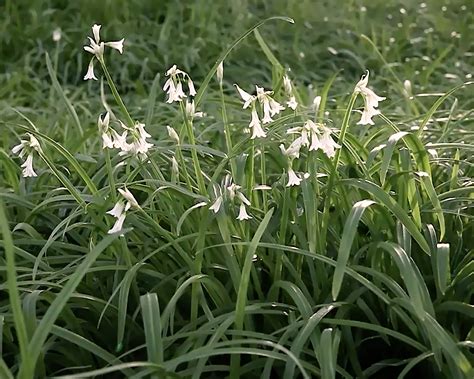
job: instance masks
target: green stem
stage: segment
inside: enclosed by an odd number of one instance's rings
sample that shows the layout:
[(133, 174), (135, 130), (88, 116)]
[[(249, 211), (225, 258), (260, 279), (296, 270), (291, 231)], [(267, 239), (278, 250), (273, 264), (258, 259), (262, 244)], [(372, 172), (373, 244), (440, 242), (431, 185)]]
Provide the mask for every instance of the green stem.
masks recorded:
[(224, 127), (225, 138), (227, 151), (227, 156), (230, 162), (232, 178), (235, 180), (237, 179), (236, 176), (237, 170), (235, 161), (232, 157), (233, 153), (232, 152), (232, 148), (233, 150), (232, 144), (231, 133), (227, 115), (224, 97), (223, 88), (222, 84), (220, 82), (221, 111)]
[(331, 204), (333, 189), (335, 182), (338, 176), (338, 166), (344, 142), (345, 137), (348, 127), (351, 113), (355, 103), (358, 93), (354, 92), (351, 97), (349, 103), (348, 107), (345, 112), (340, 133), (338, 142), (341, 148), (336, 151), (334, 162), (328, 181), (325, 198), (322, 219), (320, 240), (321, 254), (323, 254), (326, 247), (326, 243), (327, 233), (329, 222), (329, 211)]
[(117, 90), (112, 78), (105, 64), (105, 62), (103, 58), (102, 59), (98, 59), (100, 63), (107, 80), (107, 82), (115, 100), (125, 118), (126, 118), (126, 122), (130, 128), (134, 126), (134, 122), (129, 113), (120, 95)]
[(193, 128), (193, 124), (189, 119), (184, 105), (182, 101), (180, 104), (183, 116), (187, 134), (191, 148), (191, 152), (195, 173), (199, 191), (203, 196), (207, 193), (203, 175), (201, 169), (198, 154), (197, 156), (196, 143)]

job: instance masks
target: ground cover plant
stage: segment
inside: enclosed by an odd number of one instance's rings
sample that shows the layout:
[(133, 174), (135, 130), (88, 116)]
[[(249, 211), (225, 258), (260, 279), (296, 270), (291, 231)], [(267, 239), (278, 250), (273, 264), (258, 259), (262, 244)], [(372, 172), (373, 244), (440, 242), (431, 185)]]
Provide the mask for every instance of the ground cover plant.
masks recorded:
[(473, 186), (473, 5), (467, 1), (379, 1), (315, 2), (311, 1), (231, 2), (79, 1), (5, 1), (0, 22), (0, 237), (0, 378), (350, 378), (472, 378), (474, 262)]

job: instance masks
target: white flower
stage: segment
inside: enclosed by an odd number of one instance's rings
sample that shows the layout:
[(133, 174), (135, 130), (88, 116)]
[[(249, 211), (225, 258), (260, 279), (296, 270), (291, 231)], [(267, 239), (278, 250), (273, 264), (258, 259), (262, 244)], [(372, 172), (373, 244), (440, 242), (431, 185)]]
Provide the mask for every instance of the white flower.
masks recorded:
[(25, 147), (29, 146), (29, 142), (26, 140), (21, 139), (20, 142), (21, 143), (17, 145), (12, 148), (12, 153), (16, 155), (19, 155), (22, 159), (25, 154), (26, 150)]
[(55, 29), (52, 34), (52, 38), (54, 42), (58, 42), (60, 41), (62, 36), (61, 30), (59, 27)]
[(111, 132), (113, 139), (113, 147), (119, 149), (123, 151), (127, 151), (129, 149), (127, 141), (127, 136), (128, 132), (125, 130), (122, 134), (118, 134), (113, 128)]
[(298, 176), (291, 167), (288, 170), (288, 182), (286, 186), (288, 187), (293, 186), (297, 186), (301, 184), (302, 179), (298, 177)]
[(97, 80), (99, 79), (95, 76), (94, 69), (94, 63), (92, 58), (89, 64), (87, 72), (83, 79), (86, 80), (91, 80), (89, 79)]
[(229, 196), (230, 200), (232, 200), (234, 199), (236, 194), (239, 189), (242, 187), (234, 183), (231, 183), (230, 185), (226, 187), (227, 191), (229, 192)]
[(331, 130), (328, 128), (323, 126), (323, 133), (319, 141), (320, 145), (320, 147), (326, 155), (330, 158), (334, 157), (335, 153), (335, 149), (342, 147), (339, 145), (332, 139), (331, 134)]
[(197, 92), (196, 92), (193, 81), (192, 81), (190, 77), (188, 75), (188, 87), (190, 96), (195, 96)]
[(289, 101), (286, 102), (287, 106), (292, 109), (295, 110), (296, 110), (296, 109), (298, 105), (297, 101), (296, 100), (295, 96), (291, 96)]
[(251, 120), (249, 124), (249, 128), (252, 130), (252, 134), (251, 139), (260, 138), (265, 138), (266, 134), (261, 125), (261, 123), (259, 119), (258, 114), (255, 108), (256, 107), (253, 107), (251, 115)]
[(109, 235), (113, 233), (118, 232), (123, 229), (122, 228), (126, 217), (126, 213), (131, 207), (140, 208), (139, 204), (129, 190), (127, 188), (123, 189), (118, 189), (119, 193), (120, 193), (124, 200), (120, 199), (117, 202), (111, 210), (106, 213), (116, 218), (115, 224), (113, 226), (108, 232)]
[(234, 84), (239, 93), (239, 94), (244, 102), (243, 109), (245, 109), (249, 107), (254, 101), (255, 103), (256, 97), (252, 95), (251, 95), (242, 89), (236, 84)]
[(22, 160), (25, 156), (27, 156), (26, 160), (22, 163), (21, 167), (23, 168), (22, 173), (22, 177), (36, 177), (37, 175), (33, 168), (33, 152), (41, 152), (42, 150), (38, 140), (32, 134), (28, 133), (29, 140), (23, 139), (20, 140), (20, 144), (17, 145), (12, 148), (12, 153), (19, 156)]
[(116, 220), (113, 226), (108, 232), (108, 234), (112, 234), (118, 232), (122, 230), (124, 221), (125, 221), (126, 215), (126, 213), (122, 213)]
[(178, 102), (187, 97), (183, 90), (182, 81), (186, 80), (189, 92), (189, 96), (196, 96), (196, 91), (193, 82), (188, 74), (182, 70), (178, 69), (176, 65), (174, 65), (169, 69), (168, 69), (165, 75), (169, 77), (163, 86), (163, 90), (166, 91), (168, 96), (167, 103)]
[(369, 72), (367, 69), (366, 73), (356, 85), (354, 91), (354, 92), (359, 93), (363, 96), (364, 102), (364, 109), (360, 120), (357, 124), (366, 125), (368, 124), (373, 125), (372, 117), (381, 113), (377, 108), (379, 103), (379, 102), (385, 100), (385, 97), (381, 97), (375, 94), (372, 90), (367, 87), (369, 76)]
[(282, 153), (284, 155), (291, 159), (298, 159), (300, 155), (300, 150), (303, 145), (302, 140), (303, 142), (303, 138), (300, 136), (293, 141), (287, 149), (284, 148), (286, 147), (282, 144), (279, 146)]
[(291, 81), (287, 75), (286, 74), (283, 78), (283, 84), (286, 94), (289, 98), (289, 99), (286, 103), (288, 107), (294, 110), (297, 108), (298, 104), (294, 95)]
[(220, 85), (221, 86), (222, 86), (223, 80), (223, 61), (221, 61), (217, 67), (216, 74), (217, 79)]
[[(250, 202), (239, 190), (236, 194), (237, 194), (237, 196), (242, 203), (243, 204), (250, 206), (251, 203)], [(238, 186), (239, 188), (241, 187), (239, 186)]]
[(186, 113), (189, 118), (192, 119), (196, 117), (203, 117), (205, 113), (201, 112), (195, 112), (195, 107), (194, 100), (191, 101), (186, 101)]
[(313, 106), (314, 112), (317, 112), (319, 109), (321, 102), (322, 99), (321, 96), (316, 96), (313, 100)]
[(125, 200), (129, 203), (131, 207), (137, 208), (141, 208), (131, 192), (126, 188), (124, 189), (118, 189), (119, 192)]
[(92, 54), (93, 56), (89, 64), (87, 73), (84, 77), (84, 80), (92, 79), (97, 80), (94, 73), (94, 58), (102, 61), (104, 51), (104, 47), (107, 46), (117, 50), (122, 54), (123, 52), (123, 48), (124, 38), (119, 41), (105, 42), (105, 43), (100, 41), (100, 31), (101, 25), (94, 24), (92, 27), (92, 30), (94, 38), (88, 37), (90, 44), (89, 46), (84, 46), (84, 50)]
[(241, 202), (239, 210), (239, 214), (236, 219), (240, 221), (242, 221), (251, 219), (253, 218), (249, 215), (248, 215), (245, 204)]
[(289, 95), (292, 93), (292, 86), (291, 81), (287, 75), (284, 75), (283, 78), (283, 85), (286, 93)]
[(109, 112), (107, 112), (103, 118), (100, 114), (98, 120), (98, 126), (99, 132), (101, 135), (103, 143), (103, 149), (108, 148), (112, 148), (114, 147), (114, 143), (111, 135), (109, 130), (110, 116)]
[(274, 92), (270, 91), (265, 91), (263, 87), (256, 86), (257, 98), (262, 106), (264, 115), (262, 122), (264, 124), (269, 123), (273, 121), (272, 116), (277, 114), (285, 108), (269, 96)]
[(179, 176), (179, 166), (177, 161), (175, 157), (173, 156), (171, 160), (172, 165), (171, 166), (171, 170), (172, 172), (176, 177)]
[(23, 177), (36, 177), (37, 175), (34, 170), (32, 165), (33, 161), (33, 155), (34, 154), (30, 153), (25, 161), (21, 166), (22, 167), (23, 167), (22, 173)]
[(177, 133), (174, 128), (170, 127), (172, 126), (167, 125), (166, 127), (168, 132), (169, 137), (175, 142), (179, 145), (180, 141), (180, 139)]
[[(120, 200), (119, 200), (110, 211), (107, 211), (106, 213), (111, 215), (114, 217), (118, 218), (126, 211), (130, 208), (130, 203), (127, 202), (126, 205), (124, 201)], [(128, 208), (126, 210), (126, 206), (127, 204)]]
[(219, 211), (223, 201), (223, 197), (222, 196), (218, 196), (213, 204), (209, 209), (213, 211), (215, 212), (213, 213), (218, 213), (218, 211)]

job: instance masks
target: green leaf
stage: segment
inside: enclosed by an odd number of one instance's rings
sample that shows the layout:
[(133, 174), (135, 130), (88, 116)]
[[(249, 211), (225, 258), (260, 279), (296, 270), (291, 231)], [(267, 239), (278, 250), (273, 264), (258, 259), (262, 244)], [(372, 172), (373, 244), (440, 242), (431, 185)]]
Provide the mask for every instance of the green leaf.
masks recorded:
[(346, 266), (350, 253), (352, 245), (358, 226), (360, 220), (366, 208), (376, 203), (371, 200), (362, 200), (353, 205), (345, 224), (338, 253), (337, 261), (332, 283), (332, 296), (334, 301), (337, 299), (342, 283)]

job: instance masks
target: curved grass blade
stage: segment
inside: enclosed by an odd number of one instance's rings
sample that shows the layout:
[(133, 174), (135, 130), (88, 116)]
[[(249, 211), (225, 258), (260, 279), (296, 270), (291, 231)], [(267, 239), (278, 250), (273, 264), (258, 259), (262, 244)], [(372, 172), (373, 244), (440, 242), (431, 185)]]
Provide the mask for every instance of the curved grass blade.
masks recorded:
[[(246, 254), (242, 270), (238, 291), (235, 312), (235, 328), (238, 330), (242, 330), (244, 321), (245, 311), (245, 307), (247, 303), (247, 294), (250, 278), (250, 274), (252, 266), (252, 259), (255, 253), (259, 243), (270, 221), (273, 214), (274, 208), (271, 208), (267, 213), (257, 229)], [(231, 367), (230, 378), (238, 378), (239, 376), (240, 360), (239, 355), (233, 355), (231, 361)]]
[(371, 200), (363, 200), (354, 204), (348, 217), (345, 224), (338, 253), (337, 261), (332, 283), (332, 296), (334, 301), (337, 299), (342, 283), (346, 266), (350, 253), (352, 245), (358, 226), (360, 220), (366, 208), (376, 203)]
[(2, 237), (7, 270), (7, 285), (11, 311), (13, 316), (14, 325), (19, 345), (21, 364), (23, 366), (29, 371), (33, 370), (34, 362), (30, 358), (28, 351), (28, 335), (24, 316), (22, 311), (20, 294), (18, 289), (17, 280), (17, 272), (15, 262), (14, 244), (6, 216), (3, 202), (0, 198), (0, 230)]
[(140, 297), (141, 309), (144, 327), (147, 350), (148, 361), (158, 364), (163, 364), (163, 348), (162, 333), (160, 311), (158, 297), (156, 293), (149, 293)]
[[(28, 364), (21, 366), (17, 379), (28, 379), (32, 377), (37, 360), (43, 348), (43, 346), (56, 320), (64, 307), (92, 265), (102, 252), (115, 240), (120, 237), (117, 233), (112, 235), (108, 235), (91, 250), (85, 257), (83, 261), (77, 268), (73, 275), (71, 275), (69, 279), (61, 291), (57, 295), (55, 299), (44, 315), (28, 345), (27, 352), (28, 360)], [(122, 233), (126, 232), (125, 229)]]
[(430, 249), (428, 244), (425, 239), (409, 216), (400, 206), (400, 205), (383, 190), (378, 186), (371, 182), (361, 179), (342, 179), (339, 184), (346, 184), (354, 186), (364, 190), (373, 195), (381, 204), (388, 208), (407, 229), (408, 231), (426, 254), (430, 255)]
[(278, 16), (273, 16), (260, 21), (241, 35), (237, 39), (233, 41), (226, 51), (221, 54), (216, 61), (216, 62), (207, 75), (203, 81), (196, 95), (195, 100), (196, 108), (197, 108), (208, 85), (212, 77), (215, 75), (217, 68), (221, 62), (225, 60), (225, 59), (233, 49), (237, 46), (249, 35), (255, 30), (264, 24), (270, 21), (275, 20), (280, 20), (285, 21), (290, 23), (294, 23), (294, 20), (288, 17)]

